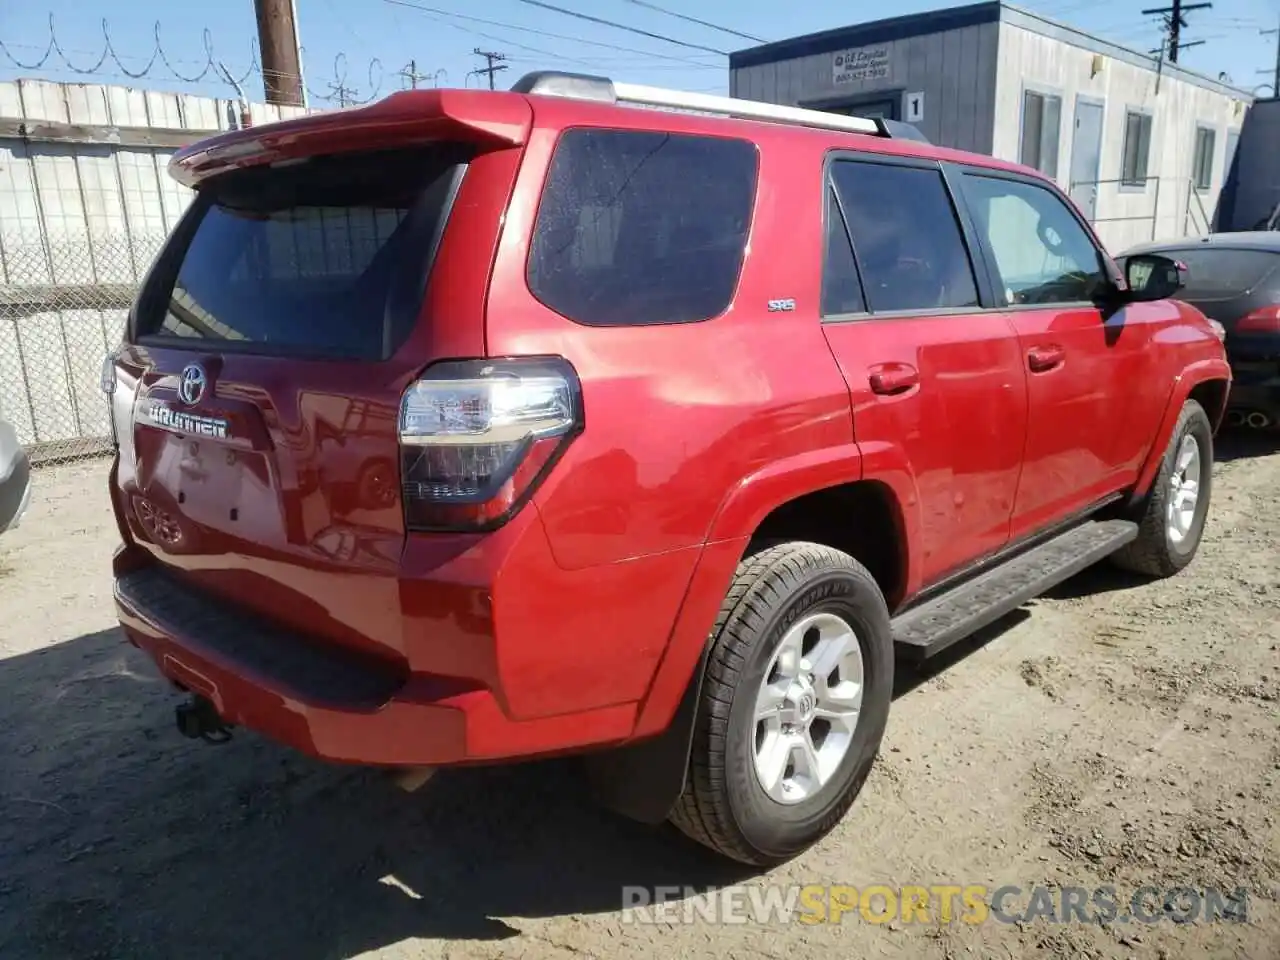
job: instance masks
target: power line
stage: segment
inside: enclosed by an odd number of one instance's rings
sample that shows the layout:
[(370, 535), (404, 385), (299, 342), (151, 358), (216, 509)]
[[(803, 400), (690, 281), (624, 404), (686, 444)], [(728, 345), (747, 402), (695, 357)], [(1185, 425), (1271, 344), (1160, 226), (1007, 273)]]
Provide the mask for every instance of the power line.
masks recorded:
[(585, 21), (618, 29), (687, 48), (699, 50), (723, 56), (729, 56), (726, 51), (676, 39), (672, 37), (648, 31), (558, 6), (538, 0), (518, 0), (522, 3)]
[(433, 80), (442, 71), (437, 71), (436, 74), (418, 74), (416, 67), (416, 59), (411, 59), (409, 63), (397, 73), (404, 81), (410, 89), (417, 89), (418, 82), (424, 80)]
[(1160, 16), (1164, 19), (1167, 42), (1167, 55), (1170, 63), (1177, 63), (1179, 50), (1202, 44), (1203, 40), (1190, 43), (1180, 43), (1181, 30), (1189, 26), (1183, 14), (1192, 10), (1209, 9), (1214, 5), (1210, 2), (1204, 2), (1185, 4), (1180, 0), (1172, 0), (1172, 5), (1168, 7), (1141, 10), (1144, 16)]
[[(440, 11), (441, 16), (433, 15), (436, 9), (398, 0), (385, 0), (396, 5), (409, 7), (427, 18), (451, 27), (469, 35), (480, 37), (511, 48), (537, 55), (537, 60), (524, 59), (535, 66), (545, 67), (547, 58), (560, 62), (576, 64), (592, 70), (602, 69), (599, 60), (591, 61), (517, 42), (506, 37), (454, 23), (445, 17), (456, 17), (485, 23), (496, 22)], [(658, 56), (674, 62), (662, 65), (662, 69), (687, 69), (692, 66), (708, 69), (720, 69), (696, 61), (634, 51), (641, 56)], [(498, 23), (502, 26), (531, 33), (546, 33), (541, 31), (530, 30), (514, 25)], [(508, 62), (513, 63), (517, 62), (518, 57), (508, 56)], [(617, 60), (611, 60), (610, 65), (617, 65)], [(621, 48), (630, 52), (630, 48)], [(561, 35), (550, 34), (557, 37)]]
[(487, 66), (470, 71), (471, 75), (488, 75), (489, 90), (495, 90), (495, 73), (508, 69), (508, 65), (504, 62), (507, 58), (503, 53), (484, 51), (476, 47), (473, 52), (477, 56), (485, 58)]
[[(262, 67), (255, 45), (250, 44), (250, 64), (241, 74), (230, 74), (226, 66), (227, 60), (215, 54), (212, 34), (206, 27), (202, 32), (204, 60), (184, 59), (170, 56), (163, 41), (161, 21), (154, 22), (152, 48), (146, 57), (123, 54), (115, 48), (108, 21), (101, 20), (102, 46), (97, 52), (64, 47), (59, 39), (54, 18), (51, 14), (48, 20), (48, 40), (43, 46), (34, 46), (0, 39), (0, 67), (9, 64), (24, 72), (57, 75), (65, 71), (72, 75), (136, 81), (143, 79), (167, 83), (172, 79), (187, 87), (206, 84), (241, 88), (254, 76), (262, 77), (264, 84), (298, 77), (295, 73)], [(330, 84), (333, 94), (319, 93), (305, 86), (308, 96), (317, 101), (336, 101), (345, 97), (346, 104), (370, 102), (380, 94), (382, 64), (375, 56), (368, 63), (369, 85), (373, 92), (367, 100), (353, 101), (350, 96), (355, 91), (346, 85), (345, 54), (339, 53), (334, 60), (335, 84)], [(33, 59), (18, 56), (14, 51), (20, 49), (40, 51)], [(194, 72), (184, 72), (178, 69), (179, 64), (191, 65)], [(125, 62), (142, 64), (134, 70)], [(74, 62), (69, 54), (79, 55)]]
[(333, 93), (333, 99), (335, 99), (340, 107), (345, 107), (350, 105), (355, 102), (354, 97), (359, 91), (355, 88), (346, 86), (345, 82), (345, 78), (335, 78), (335, 81), (330, 81), (328, 85)]
[[(408, 0), (383, 0), (388, 4), (409, 8), (428, 15), (435, 15), (435, 19), (461, 20), (515, 31), (633, 54), (645, 57), (687, 64), (702, 68), (713, 68), (712, 65), (687, 57), (665, 54), (531, 28), (516, 24), (460, 14)], [(501, 39), (451, 23), (457, 29), (513, 46), (550, 56), (559, 55)], [(722, 69), (722, 65), (715, 65), (713, 69)]]
[[(1272, 95), (1275, 97), (1280, 97), (1280, 27), (1275, 29), (1261, 30), (1261, 35), (1277, 35), (1277, 47), (1272, 86)], [(1266, 71), (1258, 71), (1261, 73)]]
[(634, 5), (701, 26), (758, 43), (766, 43), (767, 41), (761, 38), (667, 9), (645, 0), (624, 0)]

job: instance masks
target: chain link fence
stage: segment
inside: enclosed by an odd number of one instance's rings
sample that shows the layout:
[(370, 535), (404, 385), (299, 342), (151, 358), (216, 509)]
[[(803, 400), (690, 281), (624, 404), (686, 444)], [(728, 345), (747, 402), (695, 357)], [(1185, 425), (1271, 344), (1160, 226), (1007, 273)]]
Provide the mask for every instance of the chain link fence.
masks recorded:
[(106, 354), (121, 342), (126, 316), (140, 280), (164, 241), (164, 234), (142, 237), (121, 234), (101, 236), (0, 233), (0, 416), (12, 424), (34, 464), (52, 464), (108, 453), (110, 448), (107, 405), (99, 385)]

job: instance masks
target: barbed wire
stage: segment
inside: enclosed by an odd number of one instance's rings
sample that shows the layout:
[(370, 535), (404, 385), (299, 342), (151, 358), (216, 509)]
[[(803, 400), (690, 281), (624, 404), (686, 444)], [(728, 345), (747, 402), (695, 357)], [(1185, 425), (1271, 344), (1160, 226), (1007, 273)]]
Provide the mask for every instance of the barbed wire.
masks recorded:
[[(321, 100), (345, 106), (369, 104), (380, 95), (384, 78), (384, 67), (379, 58), (375, 57), (370, 60), (367, 69), (368, 85), (373, 91), (367, 98), (361, 99), (354, 96), (360, 90), (347, 85), (348, 69), (346, 55), (340, 51), (333, 59), (333, 78), (327, 83), (333, 92), (325, 94), (315, 92), (309, 84), (305, 85), (306, 93), (311, 100)], [(291, 79), (290, 75), (259, 67), (258, 71), (265, 80), (269, 77), (280, 79)]]
[[(160, 20), (155, 21), (153, 32), (153, 47), (148, 57), (131, 57), (118, 54), (107, 18), (101, 20), (103, 45), (100, 51), (71, 51), (86, 58), (78, 63), (59, 40), (54, 14), (50, 14), (48, 21), (48, 37), (41, 54), (32, 61), (14, 54), (14, 48), (24, 46), (38, 51), (40, 47), (7, 42), (0, 36), (0, 59), (17, 69), (29, 73), (64, 71), (80, 76), (122, 76), (135, 80), (155, 77), (162, 66), (172, 79), (184, 84), (215, 83), (239, 88), (253, 76), (261, 77), (265, 85), (268, 76), (283, 76), (278, 72), (262, 68), (257, 40), (250, 41), (250, 62), (248, 68), (238, 76), (226, 69), (214, 50), (213, 36), (209, 28), (203, 28), (201, 38), (205, 61), (172, 58), (165, 48)], [(380, 95), (384, 78), (384, 66), (376, 56), (369, 61), (367, 74), (370, 93), (364, 100), (353, 97), (358, 91), (347, 85), (348, 70), (346, 54), (340, 52), (335, 56), (330, 93), (316, 92), (309, 86), (305, 89), (310, 100), (351, 105), (370, 103)], [(199, 70), (193, 73), (178, 70), (177, 63), (191, 64)], [(124, 61), (146, 62), (140, 70), (130, 69)], [(119, 71), (117, 75), (107, 72), (110, 65)], [(306, 55), (303, 47), (299, 55)]]

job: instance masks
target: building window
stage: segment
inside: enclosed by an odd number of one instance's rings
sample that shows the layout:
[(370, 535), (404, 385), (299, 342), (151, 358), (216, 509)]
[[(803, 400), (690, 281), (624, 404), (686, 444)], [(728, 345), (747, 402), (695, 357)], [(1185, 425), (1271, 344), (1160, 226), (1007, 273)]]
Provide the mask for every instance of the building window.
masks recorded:
[(1230, 175), (1240, 134), (1239, 130), (1228, 130), (1225, 145), (1224, 170), (1224, 181)]
[(1208, 190), (1212, 182), (1214, 153), (1216, 144), (1216, 131), (1210, 128), (1202, 127), (1196, 127), (1195, 148), (1193, 160), (1193, 177), (1195, 188), (1201, 191)]
[(1128, 110), (1125, 118), (1121, 178), (1122, 185), (1129, 187), (1145, 187), (1148, 176), (1149, 153), (1152, 129), (1152, 115)]
[(1056, 178), (1058, 168), (1061, 97), (1026, 90), (1024, 94), (1020, 162), (1038, 170), (1051, 178)]

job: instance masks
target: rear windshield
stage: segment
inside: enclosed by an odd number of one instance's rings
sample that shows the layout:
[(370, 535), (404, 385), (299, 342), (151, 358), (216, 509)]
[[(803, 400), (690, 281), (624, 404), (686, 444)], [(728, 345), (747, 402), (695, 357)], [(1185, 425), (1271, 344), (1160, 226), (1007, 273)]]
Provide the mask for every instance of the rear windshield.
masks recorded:
[(1229, 299), (1243, 294), (1263, 279), (1280, 264), (1280, 255), (1269, 251), (1194, 248), (1190, 249), (1164, 251), (1163, 255), (1176, 259), (1187, 265), (1186, 285), (1176, 296), (1183, 300), (1202, 300)]
[(558, 143), (540, 204), (528, 267), (528, 287), (546, 306), (579, 323), (594, 325), (632, 325), (695, 322), (719, 315), (730, 305), (743, 262), (756, 185), (758, 151), (749, 141), (655, 132), (577, 129), (566, 132)]
[(435, 147), (311, 158), (297, 165), (252, 169), (229, 175), (202, 188), (190, 214), (175, 234), (172, 260), (139, 309), (137, 336), (219, 341), (218, 348), (350, 359), (385, 359), (404, 341), (417, 316), (431, 259), (465, 161), (455, 148)]

